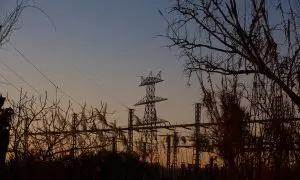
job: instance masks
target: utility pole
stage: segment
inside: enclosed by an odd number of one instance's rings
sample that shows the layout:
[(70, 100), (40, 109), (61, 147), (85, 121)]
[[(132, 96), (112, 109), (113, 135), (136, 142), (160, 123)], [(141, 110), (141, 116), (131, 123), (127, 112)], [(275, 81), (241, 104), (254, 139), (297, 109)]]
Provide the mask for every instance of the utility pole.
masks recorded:
[(200, 126), (201, 110), (201, 105), (200, 103), (196, 103), (195, 106), (195, 140), (194, 153), (194, 160), (195, 172), (197, 173), (199, 169), (200, 161)]
[[(117, 134), (115, 133), (113, 133), (112, 142), (112, 152), (116, 153), (117, 151)], [(116, 128), (116, 121), (114, 121), (114, 125)]]
[(142, 142), (142, 158), (143, 162), (146, 162), (147, 152), (147, 143), (146, 142)]
[(175, 170), (177, 166), (177, 154), (179, 139), (177, 135), (177, 133), (178, 132), (174, 131), (173, 138), (173, 157), (172, 166), (173, 170)]
[(166, 166), (169, 170), (170, 167), (170, 163), (171, 151), (171, 135), (167, 134), (166, 140), (167, 144), (167, 154), (166, 152), (167, 158)]
[(77, 118), (77, 114), (75, 113), (73, 114), (72, 125), (72, 142), (71, 146), (72, 144), (71, 151), (71, 155), (72, 159), (74, 159), (76, 155), (76, 128)]
[(128, 125), (128, 140), (127, 151), (128, 153), (132, 153), (133, 149), (133, 123), (134, 109), (129, 109)]
[(176, 180), (178, 175), (177, 170), (177, 158), (178, 150), (179, 138), (176, 131), (174, 131), (173, 136), (173, 156), (172, 165), (173, 179), (175, 179)]
[(116, 153), (117, 151), (117, 141), (116, 136), (113, 136), (112, 139), (112, 152)]
[(24, 127), (24, 151), (25, 155), (28, 155), (28, 147), (29, 133), (29, 118), (27, 117), (25, 118)]

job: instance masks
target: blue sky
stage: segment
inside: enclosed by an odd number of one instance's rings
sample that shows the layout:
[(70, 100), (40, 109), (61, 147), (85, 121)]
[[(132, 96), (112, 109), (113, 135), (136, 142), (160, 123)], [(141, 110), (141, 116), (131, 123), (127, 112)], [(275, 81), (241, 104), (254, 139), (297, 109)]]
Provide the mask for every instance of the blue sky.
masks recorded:
[[(20, 29), (12, 34), (11, 41), (24, 55), (62, 89), (82, 104), (86, 103), (95, 107), (99, 106), (101, 101), (107, 102), (110, 111), (117, 111), (109, 120), (116, 119), (119, 124), (127, 124), (127, 113), (122, 104), (131, 107), (144, 96), (145, 89), (138, 87), (140, 76), (147, 76), (151, 69), (155, 74), (161, 69), (164, 82), (157, 85), (157, 95), (168, 98), (168, 100), (157, 105), (158, 116), (174, 123), (191, 122), (194, 118), (193, 104), (199, 101), (200, 97), (199, 87), (195, 81), (191, 87), (187, 87), (187, 80), (182, 71), (183, 62), (178, 60), (176, 51), (161, 46), (168, 44), (167, 39), (153, 37), (160, 34), (164, 34), (166, 30), (166, 24), (157, 11), (164, 10), (169, 6), (170, 0), (154, 0), (150, 1), (142, 0), (105, 0), (90, 0), (86, 1), (78, 0), (36, 0), (36, 6), (42, 9), (54, 21), (56, 29), (43, 13), (31, 8), (25, 10), (18, 25)], [(54, 97), (56, 89), (16, 52), (10, 45), (6, 44), (1, 50), (0, 58), (27, 81), (41, 92), (47, 90), (50, 98)], [(17, 86), (33, 94), (37, 94), (4, 66), (0, 66), (0, 72)], [(18, 92), (9, 85), (0, 84), (2, 94), (7, 92), (16, 99)], [(6, 11), (10, 9), (14, 1), (6, 0), (1, 0), (1, 7)], [(142, 116), (144, 110), (143, 107), (137, 107), (137, 114)], [(66, 102), (69, 98), (59, 92), (59, 97)], [(1, 77), (0, 81), (5, 82)]]

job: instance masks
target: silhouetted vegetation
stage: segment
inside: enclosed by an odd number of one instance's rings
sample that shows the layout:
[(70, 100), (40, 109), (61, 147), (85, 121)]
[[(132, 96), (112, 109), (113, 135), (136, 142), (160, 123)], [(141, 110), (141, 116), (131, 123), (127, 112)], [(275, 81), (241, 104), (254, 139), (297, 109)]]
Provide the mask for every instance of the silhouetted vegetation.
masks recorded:
[(300, 4), (299, 0), (276, 1), (254, 0), (244, 1), (228, 0), (174, 0), (170, 8), (168, 24), (168, 31), (165, 36), (172, 42), (168, 47), (178, 47), (181, 53), (181, 57), (186, 60), (186, 70), (188, 73), (197, 72), (203, 72), (214, 73), (224, 75), (245, 75), (258, 74), (267, 78), (278, 85), (299, 108), (300, 106), (300, 97), (297, 90), (296, 84), (300, 85), (299, 76), (299, 59), (300, 45), (299, 34)]
[[(209, 89), (202, 86), (204, 94), (203, 101), (210, 122), (216, 124), (206, 128), (206, 133), (208, 137), (209, 141), (210, 152), (212, 152), (216, 155), (211, 157), (208, 167), (213, 167), (213, 162), (223, 171), (218, 171), (227, 179), (281, 179), (288, 176), (291, 179), (299, 179), (298, 171), (299, 151), (298, 147), (299, 131), (299, 122), (294, 120), (290, 112), (293, 108), (287, 103), (278, 102), (282, 96), (279, 97), (274, 94), (269, 96), (270, 100), (274, 103), (270, 105), (266, 104), (264, 105), (270, 107), (264, 111), (255, 109), (257, 103), (247, 108), (240, 101), (245, 97), (243, 85), (238, 83), (238, 79), (235, 77), (231, 80), (227, 77), (222, 80), (221, 88), (217, 91), (211, 85)], [(265, 119), (255, 119), (256, 117), (250, 114), (250, 111), (258, 111), (262, 114), (258, 117), (265, 117)], [(262, 116), (263, 112), (265, 116)]]
[(203, 127), (202, 144), (202, 151), (208, 152), (212, 155), (207, 167), (212, 170), (213, 164), (218, 165), (218, 171), (213, 174), (223, 174), (222, 179), (300, 179), (297, 171), (299, 167), (299, 111), (300, 103), (299, 88), (300, 80), (299, 71), (300, 56), (299, 25), (300, 4), (299, 0), (277, 1), (253, 0), (248, 1), (224, 0), (202, 0), (196, 1), (174, 0), (168, 15), (161, 13), (168, 24), (167, 35), (162, 35), (171, 41), (170, 47), (177, 47), (180, 51), (180, 57), (185, 60), (185, 71), (190, 78), (194, 73), (198, 78), (203, 95), (203, 103), (207, 117), (206, 122), (211, 124)]
[[(162, 14), (168, 24), (168, 33), (164, 36), (173, 42), (168, 47), (179, 47), (181, 58), (186, 58), (185, 70), (190, 78), (194, 72), (199, 80), (202, 95), (201, 104), (205, 113), (202, 117), (198, 112), (195, 122), (204, 117), (200, 124), (194, 123), (194, 128), (201, 134), (194, 133), (188, 141), (185, 136), (179, 136), (174, 128), (164, 128), (173, 132), (173, 144), (169, 133), (167, 146), (168, 156), (167, 168), (162, 166), (162, 162), (154, 163), (159, 161), (157, 133), (158, 118), (153, 103), (165, 100), (164, 98), (154, 100), (154, 85), (146, 96), (150, 99), (141, 101), (140, 104), (148, 104), (154, 116), (151, 121), (141, 120), (131, 112), (131, 128), (122, 128), (107, 120), (107, 103), (102, 103), (98, 109), (84, 105), (76, 113), (72, 108), (71, 102), (63, 109), (59, 100), (50, 101), (47, 97), (28, 97), (22, 90), (18, 100), (11, 99), (7, 95), (7, 101), (10, 108), (3, 109), (5, 98), (0, 97), (0, 165), (1, 179), (26, 179), (30, 180), (41, 179), (144, 179), (233, 179), (300, 179), (300, 90), (300, 33), (299, 29), (300, 15), (300, 1), (296, 0), (270, 2), (262, 0), (239, 1), (233, 0), (175, 0), (169, 15), (172, 20), (169, 20)], [(22, 0), (0, 26), (0, 46), (7, 41), (22, 11), (27, 5)], [(186, 148), (193, 148), (193, 163), (187, 168), (184, 163), (178, 168), (177, 155), (181, 140)], [(200, 150), (204, 159), (200, 166), (196, 165), (195, 153)], [(133, 127), (138, 134), (137, 141), (133, 141)], [(146, 83), (153, 84), (162, 81), (159, 72), (156, 81)], [(171, 167), (171, 147), (173, 151)], [(161, 121), (162, 127), (167, 121)], [(143, 141), (142, 134), (146, 137)]]
[(10, 108), (3, 108), (4, 103), (6, 98), (2, 97), (2, 94), (0, 97), (0, 168), (4, 166), (6, 155), (8, 149), (9, 141), (9, 136), (10, 126), (12, 118), (13, 113), (14, 113), (12, 109)]
[(51, 179), (63, 180), (70, 179), (130, 179), (134, 180), (145, 179), (159, 179), (160, 169), (162, 167), (156, 166), (151, 166), (146, 163), (140, 162), (138, 157), (132, 155), (128, 155), (124, 153), (103, 152), (99, 152), (94, 154), (83, 154), (73, 159), (68, 157), (57, 158), (45, 161), (41, 157), (40, 159), (36, 156), (28, 156), (21, 160), (16, 161), (14, 158), (7, 163), (7, 166), (3, 173), (3, 179), (26, 179), (30, 180)]

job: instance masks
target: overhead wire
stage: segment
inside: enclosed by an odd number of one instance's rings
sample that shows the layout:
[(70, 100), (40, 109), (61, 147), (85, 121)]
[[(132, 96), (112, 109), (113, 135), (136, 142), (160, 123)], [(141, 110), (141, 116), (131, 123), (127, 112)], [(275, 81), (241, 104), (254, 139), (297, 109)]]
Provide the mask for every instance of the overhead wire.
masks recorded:
[(7, 83), (13, 87), (19, 92), (21, 93), (21, 90), (17, 87), (11, 82), (2, 74), (0, 72), (0, 77), (2, 77)]
[[(74, 70), (79, 74), (80, 74), (81, 77), (89, 81), (90, 81), (90, 83), (94, 85), (98, 90), (101, 90), (102, 88), (103, 87), (89, 76), (85, 74), (81, 69), (80, 71), (80, 68), (73, 63), (68, 63), (70, 68), (71, 67)], [(110, 95), (111, 100), (112, 100), (118, 104), (123, 105), (122, 103), (116, 100), (111, 96)], [(10, 43), (17, 52), (22, 56), (21, 54), (25, 55), (19, 51), (15, 46), (14, 48), (14, 45)], [(114, 111), (111, 113), (106, 113), (109, 114), (115, 114), (117, 112), (124, 111), (122, 110), (116, 110), (118, 111)], [(38, 68), (36, 66), (34, 67), (33, 63), (29, 62), (27, 63), (29, 63), (37, 70)], [(56, 84), (52, 81), (51, 85), (52, 84), (53, 86), (57, 86), (53, 84)], [(28, 58), (27, 57), (27, 61), (26, 59), (26, 57), (23, 57), (27, 62)], [(50, 78), (46, 78), (44, 75), (46, 74), (42, 75), (47, 79), (51, 79)], [(66, 95), (66, 96), (70, 97), (67, 95)], [(58, 87), (54, 87), (56, 88)]]
[(12, 43), (8, 41), (8, 42), (21, 57), (28, 63), (37, 71), (52, 85), (63, 94), (72, 100), (78, 105), (82, 108), (85, 106), (82, 105), (75, 99), (61, 88), (54, 83), (48, 76), (44, 73), (35, 65), (20, 51), (16, 48), (16, 46), (12, 44)]
[[(49, 82), (50, 82), (51, 85), (55, 87), (56, 91), (59, 91), (67, 97), (71, 99), (73, 101), (79, 106), (82, 108), (84, 108), (85, 107), (74, 98), (61, 88), (54, 83), (54, 81), (53, 81), (44, 73), (34, 64), (14, 45), (9, 41), (8, 42), (19, 55), (28, 63), (37, 71)], [(75, 68), (77, 72), (81, 74), (81, 76), (85, 76), (84, 75), (78, 68), (74, 67), (72, 68)], [(94, 86), (95, 85), (100, 89), (101, 89), (100, 85), (94, 82)], [(24, 82), (31, 87), (35, 89), (34, 87), (25, 82), (26, 80)], [(115, 112), (116, 111), (109, 113), (108, 111), (107, 114), (114, 114)], [(89, 113), (91, 112), (87, 109), (85, 110)], [(90, 79), (88, 80), (93, 81), (89, 78), (86, 79)], [(21, 80), (23, 79), (24, 81), (23, 77)], [(17, 74), (16, 72), (15, 74)], [(20, 75), (19, 77), (21, 77)]]
[[(90, 77), (86, 76), (76, 65), (71, 63), (72, 64), (71, 67), (79, 74), (84, 78), (91, 82), (95, 87), (97, 87), (98, 90), (101, 90), (102, 88), (101, 86)], [(127, 111), (131, 108), (129, 108), (122, 103), (116, 100), (112, 97), (110, 95), (111, 100), (120, 105), (124, 106), (127, 110), (124, 110)], [(125, 111), (123, 110), (118, 110), (116, 111), (116, 110), (110, 113), (106, 113), (109, 114), (115, 114), (117, 112)]]
[(92, 78), (86, 76), (79, 68), (74, 65), (73, 69), (77, 70), (75, 71), (77, 72), (84, 78), (88, 80), (100, 90), (101, 88), (101, 86), (93, 80), (92, 79)]
[[(5, 63), (4, 62), (4, 61), (0, 59), (0, 63), (7, 67), (10, 71), (20, 78), (21, 80), (22, 81), (27, 84), (27, 85), (41, 96), (42, 96), (42, 93), (38, 90), (32, 85), (27, 81), (20, 75), (8, 65)], [(47, 97), (46, 100), (48, 103), (50, 102)], [(20, 90), (17, 91), (21, 92)], [(11, 85), (10, 83), (9, 85)], [(3, 78), (3, 75), (2, 76)]]
[[(34, 64), (14, 45), (9, 41), (8, 42), (19, 55), (28, 63), (37, 71), (49, 82), (50, 82), (51, 85), (55, 87), (55, 89), (59, 91), (66, 96), (72, 100), (78, 105), (82, 108), (84, 108), (85, 107), (65, 91), (54, 83), (48, 76), (44, 73)], [(90, 78), (86, 77), (82, 71), (77, 68), (78, 67), (73, 66), (74, 69), (83, 77), (87, 79), (92, 83), (99, 89), (101, 89), (101, 86)], [(6, 67), (8, 68), (15, 74), (23, 81), (35, 91), (40, 93), (38, 94), (41, 94), (38, 90), (31, 85), (19, 75), (11, 69), (12, 68)], [(111, 113), (106, 113), (109, 114), (114, 114), (115, 112), (115, 111)], [(117, 103), (121, 104), (120, 102)], [(3, 65), (3, 60), (2, 63)]]
[(10, 85), (10, 84), (6, 82), (0, 81), (0, 84)]
[(25, 83), (36, 92), (41, 95), (41, 93), (27, 81), (15, 71), (9, 66), (5, 63), (4, 62), (4, 61), (0, 59), (0, 63), (4, 65), (6, 67), (13, 73), (17, 76)]

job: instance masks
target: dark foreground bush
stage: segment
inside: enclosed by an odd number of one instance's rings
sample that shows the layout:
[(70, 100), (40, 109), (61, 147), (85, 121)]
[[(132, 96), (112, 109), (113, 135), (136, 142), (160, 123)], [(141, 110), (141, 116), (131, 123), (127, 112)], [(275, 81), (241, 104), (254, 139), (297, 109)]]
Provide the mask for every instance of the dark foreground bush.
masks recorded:
[(13, 180), (17, 179), (28, 180), (66, 180), (70, 179), (75, 180), (84, 179), (88, 180), (97, 179), (105, 180), (106, 179), (126, 179), (130, 180), (151, 179), (160, 179), (160, 170), (159, 166), (151, 166), (145, 163), (139, 161), (137, 157), (123, 153), (102, 152), (95, 155), (83, 155), (74, 159), (66, 158), (59, 158), (52, 160), (43, 161), (34, 157), (28, 157), (18, 161), (14, 159), (8, 162), (1, 172), (1, 179)]

